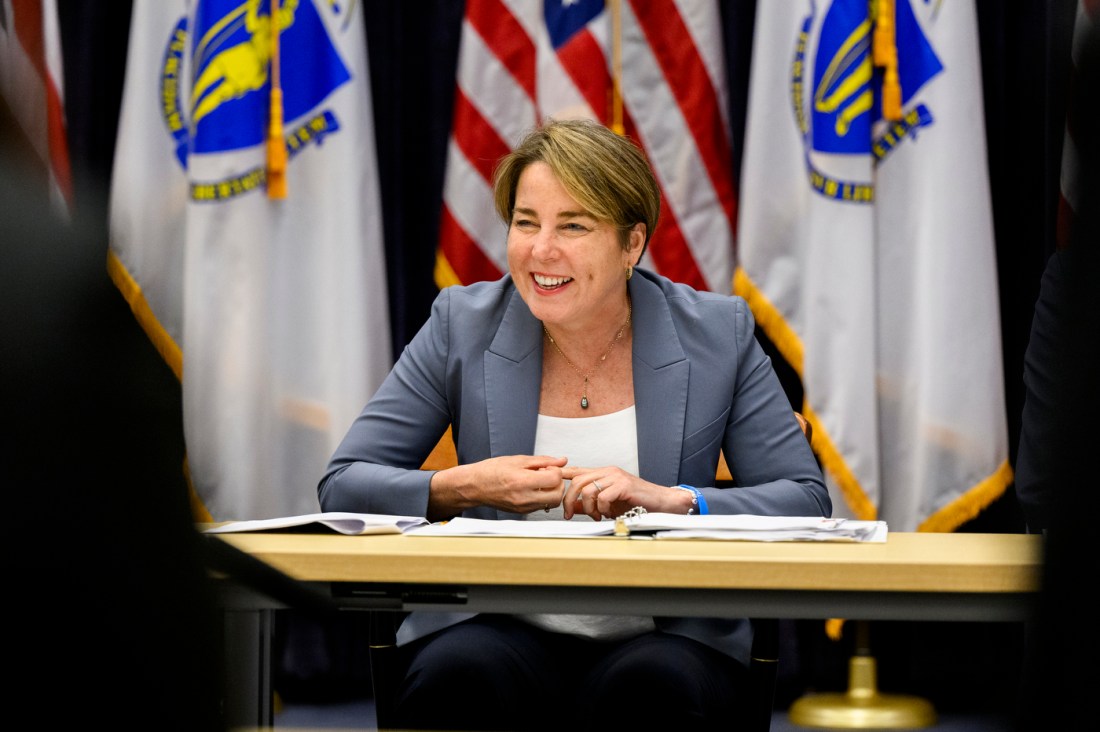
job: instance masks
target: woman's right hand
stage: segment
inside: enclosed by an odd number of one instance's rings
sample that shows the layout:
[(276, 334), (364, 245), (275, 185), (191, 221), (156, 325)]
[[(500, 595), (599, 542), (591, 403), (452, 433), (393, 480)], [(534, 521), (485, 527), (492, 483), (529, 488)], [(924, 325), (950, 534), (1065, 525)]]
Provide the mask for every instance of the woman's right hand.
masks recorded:
[(438, 520), (456, 515), (468, 508), (485, 505), (509, 512), (526, 514), (538, 510), (545, 510), (560, 505), (564, 491), (562, 469), (568, 461), (565, 457), (515, 455), (488, 459), (439, 471), (432, 476), (428, 512), (430, 520)]

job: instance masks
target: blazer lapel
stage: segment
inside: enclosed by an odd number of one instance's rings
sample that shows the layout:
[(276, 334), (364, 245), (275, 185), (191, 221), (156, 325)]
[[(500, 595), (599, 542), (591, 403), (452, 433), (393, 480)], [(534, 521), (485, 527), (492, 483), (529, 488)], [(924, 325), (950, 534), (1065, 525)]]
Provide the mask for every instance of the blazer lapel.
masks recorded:
[[(540, 396), (542, 364), (542, 331), (538, 321), (532, 314), (517, 292), (513, 290), (511, 298), (494, 338), (484, 356), (484, 388), (489, 430), (491, 456), (533, 454)], [(500, 518), (519, 518), (518, 514), (498, 512)]]
[(640, 477), (663, 486), (677, 484), (684, 433), (689, 372), (689, 363), (679, 341), (665, 297), (657, 285), (640, 273), (628, 282), (634, 311), (633, 372), (638, 439)]
[[(689, 365), (676, 333), (665, 297), (657, 285), (643, 276), (636, 276), (628, 283), (634, 312), (633, 371), (639, 454), (639, 470), (642, 478), (659, 484), (672, 485), (677, 484), (685, 424)], [(534, 448), (542, 373), (543, 340), (541, 327), (516, 291), (512, 296), (493, 341), (485, 354), (484, 385), (492, 455), (531, 454)], [(517, 518), (516, 514), (497, 512), (501, 518)]]

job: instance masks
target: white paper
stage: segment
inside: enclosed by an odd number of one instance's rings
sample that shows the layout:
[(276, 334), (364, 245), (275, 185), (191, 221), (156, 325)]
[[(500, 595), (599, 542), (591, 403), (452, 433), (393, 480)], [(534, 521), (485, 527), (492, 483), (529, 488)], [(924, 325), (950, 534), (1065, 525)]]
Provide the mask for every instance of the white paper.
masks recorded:
[(493, 536), (559, 538), (604, 536), (613, 534), (615, 521), (552, 521), (495, 520), (459, 517), (449, 521), (418, 527), (409, 531), (409, 535), (422, 536)]
[[(886, 523), (881, 521), (862, 521), (839, 518), (739, 515), (686, 515), (662, 513), (647, 513), (626, 521), (631, 537), (671, 539), (710, 539), (756, 541), (837, 541), (881, 543), (886, 541), (888, 531)], [(612, 520), (571, 522), (562, 521), (489, 520), (459, 517), (449, 521), (413, 528), (406, 533), (415, 536), (473, 536), (552, 537), (558, 538), (608, 536), (614, 535), (616, 522)]]
[(427, 521), (424, 517), (344, 512), (324, 512), (269, 519), (235, 521), (205, 529), (203, 533), (227, 533), (274, 530), (315, 525), (322, 525), (342, 534), (353, 535), (380, 534), (400, 534), (417, 526), (428, 525)]

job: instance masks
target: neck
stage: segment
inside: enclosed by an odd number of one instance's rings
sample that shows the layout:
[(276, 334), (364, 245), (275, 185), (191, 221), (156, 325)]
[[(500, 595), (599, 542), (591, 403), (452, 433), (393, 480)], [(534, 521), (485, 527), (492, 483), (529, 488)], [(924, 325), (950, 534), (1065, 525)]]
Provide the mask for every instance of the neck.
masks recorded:
[(587, 379), (603, 362), (615, 347), (626, 335), (631, 323), (632, 310), (628, 300), (626, 317), (605, 346), (600, 346), (601, 341), (594, 341), (590, 339), (584, 341), (586, 348), (578, 348), (577, 351), (589, 354), (595, 353), (594, 365), (586, 371), (583, 367), (574, 362), (565, 352), (560, 344), (544, 323), (543, 327), (544, 331), (552, 346), (566, 361), (571, 368)]
[(582, 366), (602, 356), (608, 348), (609, 343), (622, 340), (629, 332), (632, 319), (632, 311), (629, 299), (624, 299), (621, 309), (614, 318), (602, 319), (595, 326), (582, 325), (543, 324), (546, 332), (558, 346), (570, 354), (570, 358), (576, 357), (578, 364)]
[(584, 380), (581, 391), (581, 397), (579, 402), (581, 409), (588, 410), (590, 403), (588, 396), (588, 390), (590, 379), (603, 364), (616, 346), (626, 333), (631, 321), (631, 307), (628, 299), (626, 318), (608, 343), (605, 349), (596, 359), (591, 366), (586, 368), (579, 366), (569, 358), (544, 324), (543, 329), (547, 338), (552, 346), (573, 371)]

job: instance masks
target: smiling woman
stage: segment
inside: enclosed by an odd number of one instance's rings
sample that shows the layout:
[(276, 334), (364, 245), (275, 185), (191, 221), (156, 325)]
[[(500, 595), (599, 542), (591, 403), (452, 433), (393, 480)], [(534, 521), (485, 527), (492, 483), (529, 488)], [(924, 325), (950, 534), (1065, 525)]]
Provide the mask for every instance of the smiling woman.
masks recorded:
[[(496, 166), (494, 206), (508, 227), (509, 274), (499, 280), (442, 290), (426, 323), (347, 433), (319, 485), (321, 509), (451, 518), (598, 521), (617, 517), (636, 506), (657, 512), (828, 516), (832, 510), (820, 470), (767, 357), (755, 340), (753, 318), (743, 299), (696, 290), (636, 267), (660, 218), (660, 193), (645, 157), (633, 142), (592, 121), (562, 120), (536, 127)], [(656, 618), (624, 610), (613, 616), (569, 614), (490, 615), (411, 613), (398, 630), (398, 688), (392, 701), (396, 727), (497, 729), (527, 718), (533, 726), (598, 725), (678, 726), (691, 717), (716, 726), (745, 712), (752, 627), (747, 620)], [(456, 461), (437, 470), (418, 469), (450, 424)], [(645, 718), (633, 719), (616, 699), (646, 697)], [(731, 486), (717, 486), (716, 471), (722, 454), (732, 456)], [(588, 692), (574, 701), (572, 691), (579, 686)], [(567, 706), (544, 702), (569, 698)]]
[(507, 251), (510, 274), (521, 296), (544, 326), (545, 337), (554, 348), (544, 352), (541, 413), (561, 417), (579, 417), (592, 406), (588, 387), (595, 386), (600, 392), (599, 404), (587, 416), (615, 413), (632, 404), (630, 300), (625, 286), (656, 228), (660, 209), (660, 192), (640, 149), (604, 127), (581, 121), (564, 121), (545, 126), (527, 137), (496, 169), (494, 194), (497, 213), (509, 227)]
[[(588, 386), (600, 368), (601, 405), (590, 416), (618, 411), (633, 402), (629, 348), (612, 353), (615, 345), (625, 338), (625, 347), (633, 341), (629, 332), (631, 308), (625, 279), (644, 247), (647, 227), (644, 223), (612, 225), (603, 223), (570, 195), (548, 163), (538, 161), (523, 169), (516, 182), (507, 248), (510, 273), (519, 293), (541, 323), (553, 349), (544, 350), (542, 412), (561, 417), (576, 417), (589, 408)], [(577, 375), (583, 380), (581, 398), (577, 400)]]

